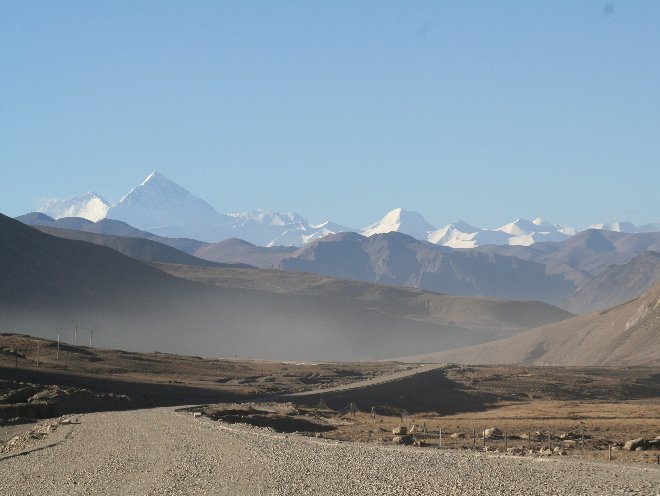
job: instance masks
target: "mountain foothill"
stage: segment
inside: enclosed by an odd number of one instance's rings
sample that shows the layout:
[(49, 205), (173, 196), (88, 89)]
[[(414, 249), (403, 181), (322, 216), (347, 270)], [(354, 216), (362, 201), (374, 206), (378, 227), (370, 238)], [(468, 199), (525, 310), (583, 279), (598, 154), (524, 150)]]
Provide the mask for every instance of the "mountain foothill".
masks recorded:
[(376, 223), (358, 230), (328, 221), (313, 225), (296, 213), (283, 214), (264, 210), (225, 215), (159, 173), (153, 173), (113, 206), (94, 193), (67, 200), (49, 200), (40, 210), (12, 219), (0, 215), (0, 328), (51, 338), (74, 327), (93, 330), (100, 346), (142, 351), (274, 359), (367, 360), (402, 358), (414, 361), (453, 361), (467, 363), (519, 363), (563, 365), (658, 364), (660, 344), (660, 225), (597, 224), (580, 231), (543, 221), (519, 219), (496, 229), (480, 229), (461, 221), (437, 229), (417, 213), (395, 208)]

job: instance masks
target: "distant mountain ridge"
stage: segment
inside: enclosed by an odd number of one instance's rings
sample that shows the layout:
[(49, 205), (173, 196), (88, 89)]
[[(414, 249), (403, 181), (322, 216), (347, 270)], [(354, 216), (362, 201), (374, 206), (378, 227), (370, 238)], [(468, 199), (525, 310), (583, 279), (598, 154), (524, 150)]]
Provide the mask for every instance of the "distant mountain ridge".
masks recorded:
[[(355, 229), (329, 221), (313, 224), (294, 212), (282, 213), (259, 209), (248, 212), (224, 214), (155, 170), (141, 184), (134, 188), (113, 206), (95, 193), (63, 200), (53, 199), (47, 201), (38, 211), (57, 219), (68, 217), (80, 217), (95, 221), (106, 218), (124, 221), (135, 228), (165, 237), (176, 238), (191, 238), (213, 243), (232, 238), (242, 239), (259, 246), (302, 246), (327, 235), (342, 232), (358, 232), (366, 236), (396, 232), (410, 235), (417, 239), (448, 247), (469, 249), (491, 244), (528, 246), (540, 242), (565, 240), (578, 232), (574, 228), (556, 225), (539, 218), (530, 221), (522, 218), (493, 229), (483, 229), (459, 220), (437, 229), (416, 212), (396, 207), (378, 221), (362, 229)], [(627, 222), (593, 224), (596, 228), (628, 233), (660, 231), (660, 223), (637, 226)]]
[(390, 232), (365, 237), (355, 233), (341, 233), (325, 237), (301, 248), (279, 263), (278, 268), (289, 271), (309, 272), (384, 284), (407, 286), (442, 293), (465, 296), (485, 296), (512, 299), (538, 300), (553, 304), (562, 302), (574, 289), (574, 283), (560, 274), (547, 274), (543, 264), (511, 257), (480, 253), (476, 251), (455, 250), (421, 241), (402, 233)]
[[(660, 272), (652, 267), (657, 259), (652, 253), (660, 252), (660, 233), (644, 233), (632, 234), (590, 229), (561, 242), (541, 242), (530, 246), (490, 245), (470, 250), (458, 250), (421, 241), (400, 233), (375, 234), (369, 237), (354, 233), (341, 233), (327, 236), (300, 248), (289, 246), (262, 247), (236, 238), (214, 243), (206, 243), (194, 240), (162, 237), (136, 229), (121, 221), (103, 219), (95, 223), (81, 218), (53, 219), (42, 214), (34, 213), (17, 218), (27, 224), (116, 236), (144, 238), (172, 247), (204, 260), (224, 264), (245, 264), (261, 268), (274, 268), (289, 271), (303, 271), (383, 284), (399, 285), (456, 295), (540, 300), (576, 313), (598, 310), (633, 298), (660, 281)], [(123, 241), (119, 246), (120, 251), (131, 255), (134, 243)], [(94, 242), (116, 247), (116, 241), (95, 238)], [(172, 259), (153, 258), (154, 261), (172, 262)], [(163, 253), (163, 249), (146, 253)]]

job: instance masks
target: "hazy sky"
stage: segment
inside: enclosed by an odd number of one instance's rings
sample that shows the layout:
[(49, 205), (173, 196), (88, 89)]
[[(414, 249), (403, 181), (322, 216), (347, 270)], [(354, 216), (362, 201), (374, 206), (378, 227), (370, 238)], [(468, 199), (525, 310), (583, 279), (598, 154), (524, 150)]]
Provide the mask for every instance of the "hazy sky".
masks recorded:
[(329, 219), (356, 228), (372, 222), (396, 206), (417, 210), (436, 226), (460, 219), (485, 227), (494, 227), (519, 217), (541, 217), (579, 227), (592, 222), (630, 220), (637, 223), (660, 222), (660, 2), (547, 1), (482, 2), (307, 1), (52, 1), (0, 1), (0, 212), (15, 216), (37, 208), (44, 198), (72, 196), (91, 190), (116, 201), (155, 168), (226, 213), (257, 208), (297, 211), (313, 221)]

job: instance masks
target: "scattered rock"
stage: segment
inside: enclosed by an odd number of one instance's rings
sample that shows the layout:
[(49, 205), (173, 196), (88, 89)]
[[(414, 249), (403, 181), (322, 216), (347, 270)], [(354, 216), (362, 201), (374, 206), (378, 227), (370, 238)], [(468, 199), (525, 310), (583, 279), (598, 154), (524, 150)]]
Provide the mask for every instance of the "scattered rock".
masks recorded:
[(405, 436), (408, 432), (407, 428), (404, 426), (401, 426), (394, 428), (392, 432), (395, 436)]
[(412, 436), (408, 435), (396, 435), (392, 440), (393, 444), (405, 445), (409, 445), (413, 444), (414, 440)]
[(450, 438), (461, 439), (465, 438), (465, 434), (456, 432), (457, 433), (452, 433), (450, 436)]
[(631, 451), (635, 451), (639, 449), (637, 448), (643, 448), (639, 450), (642, 451), (646, 446), (646, 440), (643, 438), (638, 438), (636, 439), (630, 440), (626, 442), (623, 448), (624, 450)]
[(497, 438), (502, 436), (503, 434), (501, 430), (497, 428), (489, 428), (484, 430), (484, 437), (488, 439), (489, 438)]

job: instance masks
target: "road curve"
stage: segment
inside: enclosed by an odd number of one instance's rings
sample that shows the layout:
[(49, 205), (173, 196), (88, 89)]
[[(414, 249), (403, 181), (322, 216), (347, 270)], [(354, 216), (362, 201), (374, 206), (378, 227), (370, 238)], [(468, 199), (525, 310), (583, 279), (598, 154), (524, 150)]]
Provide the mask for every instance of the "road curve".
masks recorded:
[(314, 396), (365, 388), (377, 385), (393, 382), (421, 374), (424, 374), (440, 368), (444, 366), (443, 364), (409, 364), (407, 369), (400, 371), (382, 375), (359, 381), (352, 382), (347, 384), (326, 388), (320, 388), (281, 395), (277, 396), (283, 399), (310, 396)]
[(652, 466), (638, 467), (560, 459), (543, 460), (440, 450), (341, 443), (296, 436), (286, 436), (255, 428), (229, 426), (168, 408), (97, 413), (80, 416), (78, 424), (61, 426), (45, 440), (25, 451), (0, 456), (0, 495), (233, 495), (498, 495), (552, 495), (656, 494), (660, 485), (660, 470)]

